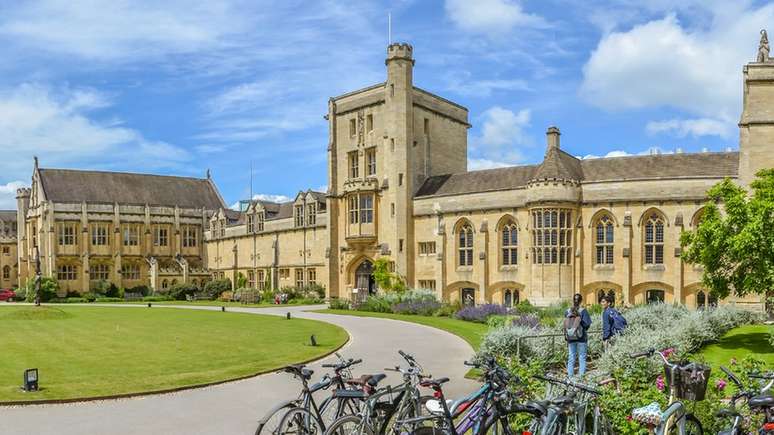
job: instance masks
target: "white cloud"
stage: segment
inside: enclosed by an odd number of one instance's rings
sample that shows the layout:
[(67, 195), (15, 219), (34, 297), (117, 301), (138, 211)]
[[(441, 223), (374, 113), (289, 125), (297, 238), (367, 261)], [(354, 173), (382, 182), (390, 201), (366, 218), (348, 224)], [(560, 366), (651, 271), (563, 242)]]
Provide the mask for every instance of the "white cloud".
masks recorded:
[(285, 195), (277, 194), (256, 194), (252, 196), (254, 200), (259, 200), (279, 203), (284, 202), (288, 202), (294, 199)]
[(469, 162), (472, 168), (487, 168), (512, 165), (524, 161), (524, 154), (516, 147), (523, 146), (531, 146), (532, 142), (525, 132), (525, 128), (529, 126), (531, 114), (530, 109), (523, 109), (515, 113), (499, 106), (494, 106), (483, 113), (481, 117), (482, 122), (481, 135), (471, 139)]
[(659, 121), (651, 121), (646, 126), (646, 130), (650, 135), (665, 133), (681, 138), (688, 136), (696, 137), (707, 136), (719, 136), (723, 138), (728, 138), (732, 136), (732, 128), (729, 123), (707, 118), (700, 118), (698, 119), (674, 119)]
[(445, 5), (446, 14), (457, 26), (466, 31), (492, 35), (500, 35), (508, 32), (516, 28), (545, 28), (549, 25), (541, 16), (524, 12), (520, 2), (516, 0), (478, 0), (474, 2), (467, 0), (446, 0)]
[(525, 80), (517, 79), (487, 79), (483, 80), (452, 81), (448, 84), (447, 89), (460, 95), (474, 97), (489, 97), (495, 92), (529, 91), (530, 87)]
[(17, 189), (24, 187), (28, 187), (29, 184), (21, 181), (12, 181), (5, 184), (0, 184), (0, 209), (16, 209), (17, 207), (15, 198)]
[(14, 158), (0, 161), (0, 175), (7, 177), (20, 178), (30, 175), (33, 154), (40, 157), (42, 166), (69, 166), (123, 169), (133, 168), (145, 171), (162, 168), (181, 168), (190, 158), (189, 154), (181, 148), (164, 142), (148, 140), (135, 130), (122, 126), (118, 121), (101, 122), (91, 118), (89, 112), (108, 105), (108, 97), (91, 90), (63, 90), (58, 92), (39, 84), (25, 84), (16, 88), (0, 91), (0, 149), (13, 150)]
[(498, 168), (512, 166), (514, 165), (511, 163), (489, 160), (490, 159), (483, 159), (469, 158), (468, 161), (468, 170), (471, 171)]
[(612, 32), (603, 36), (582, 70), (584, 75), (580, 93), (589, 103), (611, 110), (669, 106), (728, 123), (730, 128), (741, 109), (741, 66), (753, 60), (758, 40), (758, 30), (774, 19), (774, 3), (755, 9), (744, 9), (747, 3), (723, 2), (697, 12), (708, 14), (713, 18), (693, 27), (681, 22), (673, 12), (660, 19), (637, 25), (627, 31)]

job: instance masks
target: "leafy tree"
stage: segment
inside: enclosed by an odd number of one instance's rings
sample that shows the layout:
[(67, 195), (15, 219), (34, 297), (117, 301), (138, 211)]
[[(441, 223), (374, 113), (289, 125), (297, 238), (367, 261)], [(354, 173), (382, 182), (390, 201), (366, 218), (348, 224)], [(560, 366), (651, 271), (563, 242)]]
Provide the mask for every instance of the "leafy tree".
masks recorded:
[(247, 278), (240, 272), (238, 272), (236, 279), (236, 288), (246, 288), (247, 286)]
[(393, 291), (402, 292), (407, 289), (405, 279), (397, 273), (392, 271), (392, 264), (390, 260), (384, 257), (374, 260), (372, 273), (375, 282), (380, 289), (387, 291)]
[(197, 286), (189, 283), (181, 283), (175, 285), (171, 287), (169, 291), (169, 295), (176, 300), (186, 300), (187, 296), (191, 296), (195, 294), (199, 290)]
[(708, 190), (709, 201), (704, 209), (700, 222), (695, 231), (685, 232), (681, 235), (682, 257), (686, 262), (702, 265), (704, 269), (702, 280), (709, 290), (720, 297), (726, 297), (732, 293), (738, 296), (750, 294), (763, 294), (774, 288), (774, 169), (764, 169), (756, 174), (758, 178), (750, 184), (753, 191), (749, 194), (728, 178)]
[(203, 292), (211, 299), (217, 299), (225, 291), (231, 290), (231, 281), (227, 278), (225, 279), (215, 280), (207, 282), (204, 287)]
[[(58, 281), (56, 279), (49, 277), (41, 277), (40, 286), (40, 298), (41, 302), (46, 302), (57, 297), (57, 293), (59, 289)], [(27, 284), (26, 295), (26, 302), (35, 302), (35, 279), (30, 279)]]

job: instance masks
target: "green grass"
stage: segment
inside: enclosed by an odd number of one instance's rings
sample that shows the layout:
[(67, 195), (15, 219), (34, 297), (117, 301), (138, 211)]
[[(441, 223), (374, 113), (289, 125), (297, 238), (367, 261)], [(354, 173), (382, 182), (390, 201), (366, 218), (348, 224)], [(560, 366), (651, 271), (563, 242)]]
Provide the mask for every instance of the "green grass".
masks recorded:
[[(210, 311), (155, 308), (69, 306), (63, 305), (38, 307), (9, 305), (0, 308), (0, 330), (4, 331), (0, 345), (0, 402), (80, 398), (154, 391), (197, 385), (252, 375), (321, 356), (341, 346), (348, 338), (346, 331), (334, 325), (302, 319), (289, 320), (276, 316)], [(36, 393), (19, 392), (25, 368), (39, 368), (41, 391)], [(311, 333), (316, 335), (318, 347), (308, 345)]]
[(315, 312), (366, 317), (373, 317), (400, 320), (425, 325), (446, 331), (460, 337), (470, 344), (477, 351), (488, 328), (486, 324), (464, 321), (448, 317), (444, 317), (398, 314), (369, 312), (352, 310), (338, 310), (326, 309), (314, 311)]
[(768, 341), (768, 334), (770, 326), (766, 325), (747, 325), (731, 330), (716, 343), (711, 344), (705, 347), (699, 354), (709, 363), (714, 367), (721, 365), (728, 365), (730, 360), (733, 358), (740, 360), (749, 355), (762, 360), (769, 366), (774, 366), (774, 349)]

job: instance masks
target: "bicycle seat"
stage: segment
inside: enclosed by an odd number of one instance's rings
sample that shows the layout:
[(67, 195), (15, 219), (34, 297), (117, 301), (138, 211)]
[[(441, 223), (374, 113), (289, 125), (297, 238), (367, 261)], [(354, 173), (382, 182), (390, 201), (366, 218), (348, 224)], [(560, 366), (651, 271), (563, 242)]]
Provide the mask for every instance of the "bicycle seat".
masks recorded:
[(558, 396), (549, 400), (550, 404), (557, 406), (565, 406), (570, 405), (574, 403), (574, 397), (570, 396)]
[(430, 387), (437, 388), (441, 385), (449, 381), (449, 378), (445, 377), (444, 378), (432, 379), (428, 380), (424, 380), (420, 382), (420, 385), (424, 387)]
[(733, 408), (721, 408), (715, 413), (716, 417), (723, 418), (732, 418), (740, 415), (738, 411), (737, 411)]
[(656, 426), (660, 424), (662, 419), (662, 411), (659, 404), (656, 401), (644, 407), (637, 408), (632, 411), (632, 418), (637, 421), (644, 424), (651, 426)]
[(542, 415), (544, 415), (547, 413), (547, 409), (550, 404), (549, 400), (541, 400), (539, 401), (530, 401), (525, 404), (525, 407), (536, 411)]
[(383, 374), (366, 374), (359, 377), (347, 380), (346, 383), (351, 385), (362, 386), (368, 385), (374, 387), (382, 380), (387, 376)]
[(749, 399), (748, 404), (749, 408), (765, 408), (774, 407), (774, 396), (766, 395), (756, 396)]
[(314, 372), (313, 370), (305, 368), (303, 365), (292, 365), (284, 368), (284, 371), (289, 373), (303, 377), (306, 381), (310, 379)]

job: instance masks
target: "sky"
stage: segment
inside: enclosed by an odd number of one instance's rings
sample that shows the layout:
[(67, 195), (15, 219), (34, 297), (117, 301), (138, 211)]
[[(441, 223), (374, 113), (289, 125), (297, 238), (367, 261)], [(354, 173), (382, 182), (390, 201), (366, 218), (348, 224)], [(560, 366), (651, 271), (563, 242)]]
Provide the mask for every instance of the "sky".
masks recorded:
[(208, 168), (228, 205), (250, 196), (250, 162), (255, 197), (283, 201), (306, 189), (326, 190), (327, 98), (384, 81), (389, 12), (392, 17), (392, 41), (412, 43), (415, 56), (414, 85), (468, 107), (471, 125), (468, 135), (468, 166), (470, 170), (540, 162), (545, 149), (545, 130), (553, 124), (561, 129), (563, 150), (583, 158), (662, 152), (739, 149), (737, 124), (741, 110), (742, 66), (756, 57), (760, 29), (774, 23), (774, 4), (753, 1), (673, 0), (505, 0), (285, 1), (230, 0), (201, 2), (157, 1), (42, 0), (38, 1), (0, 1), (0, 175), (0, 209), (15, 209), (15, 190), (30, 183), (34, 154), (42, 167), (125, 171), (204, 177)]

